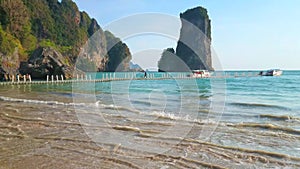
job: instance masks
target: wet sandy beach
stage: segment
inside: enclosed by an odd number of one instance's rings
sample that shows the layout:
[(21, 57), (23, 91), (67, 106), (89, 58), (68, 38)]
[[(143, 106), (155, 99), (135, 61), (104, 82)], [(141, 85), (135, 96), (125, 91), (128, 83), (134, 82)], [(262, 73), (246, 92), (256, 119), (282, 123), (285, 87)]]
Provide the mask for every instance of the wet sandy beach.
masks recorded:
[[(174, 124), (172, 118), (160, 117), (154, 122), (144, 122), (138, 119), (125, 121), (123, 116), (106, 116), (109, 127), (102, 124), (96, 125), (83, 124), (79, 120), (74, 110), (74, 106), (68, 105), (34, 104), (28, 104), (21, 102), (11, 102), (1, 100), (0, 127), (0, 168), (6, 169), (15, 168), (105, 168), (276, 168), (300, 168), (300, 158), (272, 152), (257, 150), (257, 147), (242, 148), (238, 146), (226, 146), (225, 142), (230, 140), (235, 141), (241, 144), (254, 141), (255, 139), (256, 145), (265, 144), (266, 147), (274, 147), (282, 145), (291, 144), (300, 145), (300, 140), (299, 133), (295, 133), (291, 134), (285, 131), (278, 132), (278, 130), (261, 132), (261, 128), (265, 126), (241, 126), (229, 125), (225, 126), (219, 125), (210, 140), (202, 140), (198, 138), (199, 131), (205, 126), (211, 125), (209, 123), (191, 122), (182, 122), (182, 126), (192, 126), (190, 132), (183, 138), (172, 134), (164, 136), (159, 134)], [(141, 149), (123, 144), (105, 143), (101, 138), (99, 141), (91, 139), (91, 135), (86, 133), (88, 127), (94, 134), (101, 133), (105, 136), (105, 132), (116, 131), (132, 137), (134, 143), (139, 144), (147, 145), (147, 148)], [(155, 149), (159, 148), (165, 151), (156, 153), (150, 149)], [(94, 113), (85, 113), (84, 116), (94, 116)]]

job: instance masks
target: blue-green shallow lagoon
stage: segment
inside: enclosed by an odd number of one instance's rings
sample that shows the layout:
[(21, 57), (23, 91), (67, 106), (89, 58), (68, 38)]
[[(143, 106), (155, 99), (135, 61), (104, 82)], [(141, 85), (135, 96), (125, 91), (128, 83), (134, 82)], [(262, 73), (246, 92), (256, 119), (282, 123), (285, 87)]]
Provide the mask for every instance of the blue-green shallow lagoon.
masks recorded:
[[(18, 121), (21, 130), (25, 137), (40, 135), (43, 130), (32, 132), (34, 126), (27, 127), (28, 130), (22, 128), (22, 123), (34, 122), (39, 119), (46, 120), (41, 122), (47, 123), (62, 122), (62, 126), (58, 125), (60, 129), (74, 123), (83, 124), (83, 133), (80, 137), (84, 135), (101, 146), (110, 144), (124, 147), (125, 158), (133, 156), (125, 148), (131, 148), (143, 155), (148, 153), (167, 154), (169, 158), (175, 156), (218, 165), (231, 168), (256, 167), (260, 168), (267, 167), (299, 167), (300, 149), (300, 71), (285, 71), (281, 77), (243, 77), (220, 79), (188, 79), (146, 80), (134, 80), (94, 83), (59, 84), (37, 85), (27, 85), (1, 86), (0, 93), (0, 102), (3, 110), (1, 118), (3, 128), (7, 125), (12, 126), (4, 119), (10, 119)], [(172, 166), (171, 164), (148, 160), (144, 158), (139, 166), (151, 164), (155, 167)], [(1, 154), (6, 160), (2, 162), (8, 165), (10, 151), (6, 149)], [(0, 136), (3, 140), (12, 139), (5, 128)], [(69, 137), (65, 134), (60, 135), (54, 132), (51, 136), (61, 138)], [(103, 73), (91, 74), (98, 78), (105, 77)], [(194, 145), (198, 142), (208, 146), (200, 148)], [(151, 76), (158, 77), (164, 76), (159, 73), (155, 73)], [(181, 143), (189, 144), (189, 146), (176, 147)], [(11, 145), (7, 142), (3, 141), (2, 147)], [(194, 164), (185, 161), (191, 168)], [(99, 126), (97, 130), (89, 126)], [(209, 148), (207, 143), (211, 143), (213, 148)], [(51, 158), (53, 154), (44, 152)], [(71, 135), (75, 141), (78, 136)], [(230, 75), (237, 72), (225, 72)], [(142, 73), (135, 75), (143, 77)], [(176, 73), (169, 75), (177, 77)], [(50, 132), (45, 128), (45, 133)], [(34, 150), (28, 148), (29, 152)], [(120, 73), (120, 77), (125, 76)], [(239, 74), (245, 73), (240, 71)]]

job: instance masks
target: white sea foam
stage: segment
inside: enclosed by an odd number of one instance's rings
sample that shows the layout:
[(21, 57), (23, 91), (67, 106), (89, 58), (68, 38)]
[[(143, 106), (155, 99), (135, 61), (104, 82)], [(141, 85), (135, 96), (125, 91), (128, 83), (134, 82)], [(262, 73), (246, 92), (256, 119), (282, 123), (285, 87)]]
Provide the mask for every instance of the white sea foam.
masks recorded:
[(162, 112), (152, 111), (154, 112), (148, 114), (154, 116), (161, 118), (166, 118), (172, 120), (178, 120), (182, 117), (176, 116), (176, 115), (172, 113)]
[[(164, 112), (153, 111), (152, 113), (146, 113), (149, 115), (154, 116), (160, 118), (168, 119), (173, 120), (183, 121), (191, 123), (195, 123), (212, 124), (218, 124), (220, 123), (213, 119), (209, 119), (204, 117), (200, 119), (201, 118), (194, 118), (189, 115), (188, 114), (183, 116), (179, 116), (174, 113)], [(225, 126), (227, 126), (224, 124), (220, 124)]]
[(101, 102), (102, 101), (97, 101), (95, 104), (96, 107), (99, 107)]
[[(98, 101), (94, 103), (67, 103), (56, 101), (45, 101), (41, 100), (25, 99), (14, 98), (2, 96), (0, 96), (0, 100), (12, 102), (30, 103), (35, 104), (53, 105), (70, 106), (75, 106), (75, 108), (84, 107), (96, 108), (115, 109), (119, 111), (124, 111), (131, 112), (135, 114), (137, 114), (149, 116), (153, 116), (159, 118), (167, 119), (177, 121), (183, 121), (191, 123), (199, 123), (212, 124), (216, 123), (215, 121), (208, 119), (197, 119), (193, 118), (187, 114), (187, 115), (180, 116), (175, 114), (177, 113), (159, 111), (145, 112), (140, 111), (136, 109), (127, 107), (119, 106), (112, 104), (104, 104), (100, 101)], [(131, 116), (129, 114), (125, 114), (127, 115)]]
[(86, 104), (84, 103), (67, 103), (56, 101), (46, 101), (40, 100), (24, 99), (14, 98), (2, 96), (0, 96), (0, 100), (12, 102), (17, 102), (30, 103), (37, 104), (54, 105), (71, 106), (83, 106)]

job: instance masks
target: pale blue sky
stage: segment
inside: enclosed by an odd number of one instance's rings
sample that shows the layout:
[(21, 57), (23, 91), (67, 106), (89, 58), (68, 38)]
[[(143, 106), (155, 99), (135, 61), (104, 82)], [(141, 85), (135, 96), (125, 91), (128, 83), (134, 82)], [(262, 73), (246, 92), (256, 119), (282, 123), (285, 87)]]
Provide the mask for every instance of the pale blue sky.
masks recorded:
[[(85, 11), (92, 17), (96, 18), (101, 27), (105, 27), (112, 22), (134, 14), (147, 13), (151, 12), (166, 14), (179, 17), (179, 13), (193, 7), (200, 6), (207, 8), (212, 24), (212, 47), (216, 52), (221, 64), (224, 69), (267, 69), (271, 68), (292, 69), (300, 69), (300, 4), (300, 0), (202, 0), (101, 0), (74, 0), (81, 10)], [(176, 39), (154, 35), (147, 35), (145, 36), (140, 36), (124, 39), (130, 48), (134, 58), (133, 60), (144, 67), (155, 67), (159, 56), (156, 56), (163, 49), (167, 47), (176, 47)], [(154, 52), (149, 52), (152, 48)]]

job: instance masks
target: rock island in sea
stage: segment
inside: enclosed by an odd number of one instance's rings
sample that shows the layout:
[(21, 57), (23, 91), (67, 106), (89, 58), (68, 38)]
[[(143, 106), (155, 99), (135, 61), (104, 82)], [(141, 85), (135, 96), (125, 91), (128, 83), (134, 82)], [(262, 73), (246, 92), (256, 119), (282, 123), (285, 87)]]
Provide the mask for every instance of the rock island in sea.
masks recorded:
[(182, 27), (181, 27), (179, 40), (177, 44), (176, 51), (172, 48), (168, 48), (163, 52), (160, 60), (158, 65), (159, 71), (164, 72), (181, 72), (194, 70), (201, 69), (209, 70), (213, 70), (212, 64), (211, 51), (211, 20), (210, 20), (206, 9), (202, 7), (197, 7), (188, 10), (180, 14), (180, 16)]

